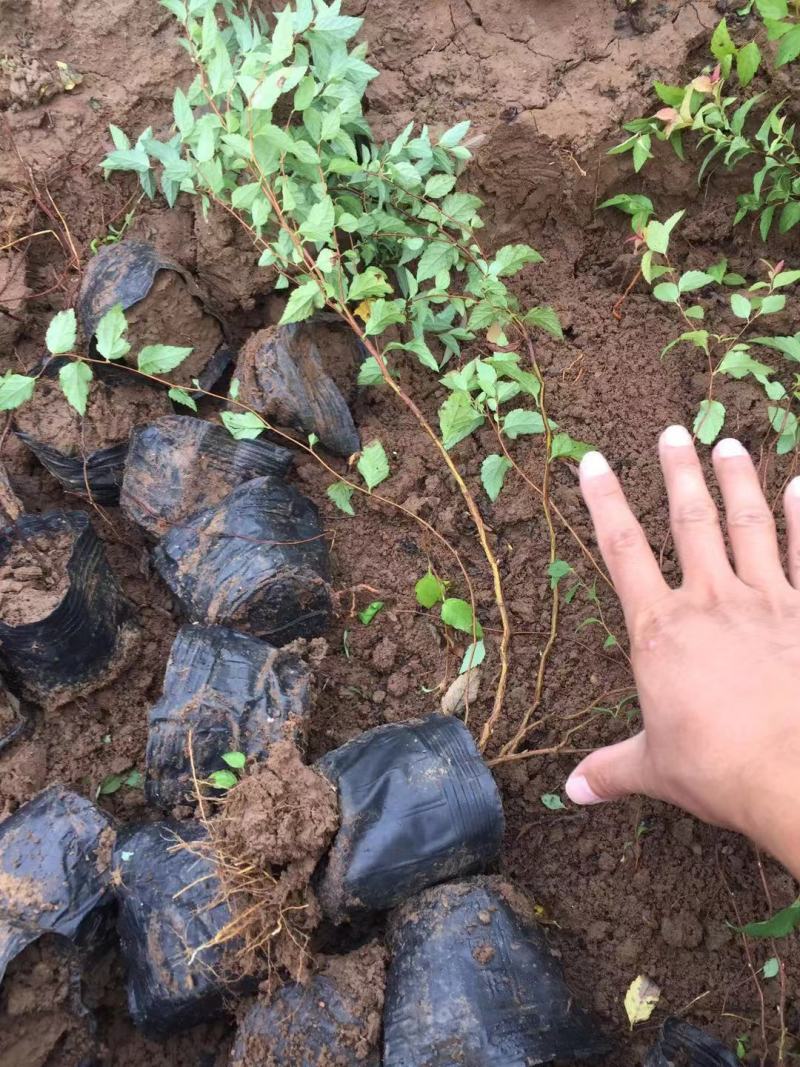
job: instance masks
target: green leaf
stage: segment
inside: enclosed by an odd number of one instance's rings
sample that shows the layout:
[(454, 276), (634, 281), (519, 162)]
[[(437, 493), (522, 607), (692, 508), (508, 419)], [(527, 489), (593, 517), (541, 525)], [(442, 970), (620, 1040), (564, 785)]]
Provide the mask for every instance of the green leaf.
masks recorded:
[(312, 206), (305, 221), (299, 227), (300, 234), (308, 240), (316, 242), (324, 242), (328, 240), (333, 232), (335, 217), (335, 212), (333, 202), (329, 196), (325, 196)]
[(671, 107), (679, 108), (683, 102), (685, 91), (683, 87), (670, 85), (657, 81), (653, 84), (653, 89), (661, 101)]
[(441, 270), (445, 270), (452, 266), (457, 252), (452, 244), (434, 241), (427, 245), (418, 263), (416, 277), (418, 282), (434, 278)]
[(348, 297), (349, 301), (361, 301), (369, 298), (382, 296), (392, 291), (383, 271), (371, 265), (362, 273), (356, 275), (349, 284)]
[(755, 5), (759, 13), (763, 19), (777, 20), (786, 19), (788, 16), (788, 5), (787, 0), (755, 0)]
[(715, 29), (710, 42), (710, 50), (712, 54), (716, 59), (721, 60), (727, 56), (736, 54), (737, 49), (730, 35), (725, 17), (719, 23)]
[(227, 790), (232, 788), (238, 784), (238, 776), (231, 770), (217, 770), (210, 774), (208, 780), (209, 784), (214, 788), (220, 790)]
[(449, 450), (479, 427), (484, 424), (484, 416), (474, 409), (468, 392), (461, 390), (453, 390), (439, 409), (439, 421), (444, 447)]
[(479, 622), (474, 619), (472, 608), (468, 602), (459, 598), (448, 598), (443, 601), (441, 609), (441, 616), (444, 623), (455, 629), (469, 634), (475, 633), (477, 637), (483, 637), (483, 631)]
[(231, 205), (238, 210), (250, 210), (256, 200), (261, 194), (261, 187), (259, 182), (251, 182), (243, 185), (238, 185), (233, 190), (231, 196)]
[(113, 124), (109, 124), (109, 131), (114, 145), (117, 150), (124, 151), (130, 149), (131, 145), (130, 141), (126, 134), (120, 128)]
[(459, 669), (459, 675), (462, 675), (473, 668), (480, 666), (483, 662), (485, 658), (485, 645), (482, 638), (468, 645)]
[(234, 412), (224, 411), (219, 414), (221, 420), (228, 431), (237, 440), (249, 440), (257, 438), (267, 427), (265, 421), (253, 412)]
[(373, 356), (368, 356), (362, 363), (357, 376), (357, 386), (375, 386), (384, 384), (385, 380), (378, 364)]
[(198, 410), (196, 401), (183, 389), (179, 387), (171, 387), (168, 391), (168, 395), (170, 399), (177, 403), (187, 407), (196, 412)]
[(124, 785), (130, 788), (143, 788), (144, 780), (143, 774), (138, 769), (133, 769), (124, 780)]
[(773, 286), (777, 288), (796, 283), (800, 278), (800, 270), (789, 270), (778, 273), (773, 280)]
[(690, 292), (703, 287), (709, 284), (713, 284), (715, 280), (711, 275), (699, 270), (690, 270), (681, 275), (678, 282), (678, 288), (680, 293)]
[(192, 109), (189, 104), (185, 95), (180, 88), (176, 88), (173, 100), (173, 114), (176, 126), (184, 140), (191, 134), (194, 125), (194, 118)]
[(548, 809), (554, 811), (565, 810), (566, 806), (561, 799), (559, 795), (555, 794), (543, 794), (540, 798), (543, 805)]
[(430, 177), (425, 184), (424, 195), (429, 198), (440, 198), (444, 196), (452, 190), (456, 183), (456, 176), (445, 174), (437, 174)]
[(98, 788), (97, 793), (98, 796), (105, 795), (110, 795), (118, 791), (123, 784), (124, 776), (120, 774), (113, 774), (106, 777)]
[(555, 560), (548, 565), (547, 571), (550, 581), (550, 586), (551, 590), (555, 590), (562, 579), (573, 573), (573, 569), (566, 561), (560, 560)]
[(749, 299), (740, 293), (735, 293), (731, 295), (730, 302), (733, 313), (740, 319), (748, 319), (752, 312), (752, 305)]
[(383, 601), (376, 600), (372, 602), (364, 609), (358, 613), (358, 617), (363, 625), (368, 626), (385, 605)]
[(553, 437), (551, 451), (551, 459), (561, 458), (570, 459), (579, 462), (587, 452), (592, 451), (593, 446), (591, 444), (571, 438), (569, 434), (565, 433), (558, 433)]
[(369, 318), (365, 326), (365, 333), (370, 336), (378, 335), (382, 333), (391, 325), (405, 321), (405, 300), (399, 299), (389, 301), (379, 297), (371, 305)]
[(758, 309), (761, 314), (774, 314), (784, 309), (786, 302), (786, 296), (783, 294), (771, 294), (764, 297)]
[(0, 411), (5, 411), (17, 408), (30, 399), (33, 393), (37, 378), (8, 372), (0, 380)]
[(447, 584), (440, 579), (429, 569), (415, 584), (415, 594), (417, 602), (424, 608), (429, 609), (439, 602), (445, 599)]
[(46, 334), (45, 343), (49, 352), (54, 355), (70, 352), (74, 349), (76, 340), (77, 327), (74, 309), (70, 308), (57, 313), (50, 322)]
[(778, 67), (793, 61), (800, 55), (800, 25), (796, 25), (781, 38), (777, 51), (775, 62)]
[(234, 770), (243, 770), (246, 764), (246, 754), (240, 751), (231, 751), (222, 754), (221, 758), (228, 766)]
[(558, 340), (563, 340), (563, 333), (560, 321), (558, 316), (554, 309), (548, 306), (537, 306), (529, 310), (525, 315), (523, 320), (526, 324), (535, 326), (544, 330)]
[(776, 977), (780, 972), (780, 960), (776, 957), (772, 957), (765, 962), (762, 969), (762, 972), (765, 979), (770, 979)]
[(143, 347), (139, 353), (137, 361), (139, 370), (144, 373), (156, 375), (166, 373), (174, 369), (182, 363), (193, 351), (192, 347), (183, 347), (157, 344)]
[(676, 302), (679, 296), (679, 289), (676, 284), (669, 282), (663, 282), (655, 286), (652, 291), (653, 296), (659, 301), (672, 303)]
[(640, 171), (648, 159), (652, 158), (651, 145), (651, 138), (649, 134), (642, 134), (634, 138), (632, 148), (632, 155), (634, 170), (637, 174)]
[(502, 430), (505, 435), (513, 440), (523, 434), (540, 434), (545, 432), (544, 422), (540, 413), (519, 408), (508, 412), (504, 418)]
[(501, 277), (515, 274), (527, 264), (543, 262), (543, 257), (529, 245), (520, 243), (507, 245), (500, 248), (489, 265), (489, 273), (497, 277)]
[(351, 498), (355, 489), (344, 482), (340, 481), (330, 485), (326, 491), (326, 495), (336, 506), (339, 510), (352, 517), (356, 515), (351, 503)]
[(310, 279), (298, 286), (291, 292), (279, 324), (283, 325), (305, 320), (311, 316), (316, 309), (322, 307), (324, 299), (316, 280)]
[(754, 40), (739, 49), (736, 55), (737, 74), (741, 85), (746, 86), (750, 83), (758, 70), (761, 62), (761, 55), (759, 47)]
[(294, 12), (291, 5), (287, 5), (276, 17), (276, 25), (272, 35), (272, 40), (269, 58), (269, 66), (281, 63), (291, 55), (294, 49)]
[(459, 144), (469, 130), (470, 124), (470, 120), (465, 120), (448, 129), (439, 139), (438, 144), (444, 148), (452, 148)]
[(708, 353), (708, 341), (709, 335), (707, 331), (703, 330), (685, 332), (666, 345), (661, 354), (661, 358), (670, 350), (675, 346), (683, 342), (689, 342), (702, 349)]
[(79, 360), (71, 360), (59, 369), (59, 381), (63, 392), (68, 402), (80, 415), (84, 417), (89, 393), (89, 385), (93, 378), (93, 374), (91, 366)]
[(507, 471), (512, 467), (511, 462), (504, 456), (497, 454), (490, 454), (485, 457), (481, 466), (481, 479), (483, 487), (490, 499), (494, 502), (502, 489)]
[(800, 898), (787, 907), (777, 912), (767, 920), (749, 923), (742, 927), (734, 927), (740, 932), (750, 937), (759, 939), (768, 938), (780, 938), (790, 935), (800, 924)]
[(752, 343), (762, 345), (782, 353), (795, 362), (800, 362), (800, 335), (796, 336), (783, 336), (763, 337), (753, 338)]
[(723, 404), (715, 400), (710, 401), (706, 398), (701, 403), (693, 427), (694, 432), (702, 443), (708, 445), (712, 444), (719, 434), (724, 424), (726, 412)]
[(103, 315), (96, 326), (95, 337), (97, 350), (105, 359), (112, 360), (119, 359), (126, 355), (132, 346), (124, 337), (127, 327), (127, 323), (122, 306), (119, 302)]
[(675, 213), (663, 223), (654, 219), (648, 223), (645, 232), (645, 240), (649, 250), (662, 254), (666, 254), (669, 244), (669, 240), (672, 229), (683, 216), (686, 211), (682, 210)]
[(781, 233), (787, 232), (795, 226), (800, 220), (800, 201), (794, 200), (785, 204), (782, 209), (779, 219), (778, 228)]
[(382, 443), (378, 440), (374, 440), (363, 449), (357, 464), (357, 469), (362, 476), (369, 490), (371, 490), (388, 478), (390, 473), (388, 460)]

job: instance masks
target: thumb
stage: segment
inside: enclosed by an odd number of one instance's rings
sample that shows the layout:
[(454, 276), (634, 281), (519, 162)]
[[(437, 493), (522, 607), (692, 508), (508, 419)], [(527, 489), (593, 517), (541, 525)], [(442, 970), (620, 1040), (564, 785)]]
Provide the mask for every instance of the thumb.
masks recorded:
[(641, 732), (633, 737), (616, 744), (596, 750), (583, 760), (571, 773), (565, 785), (566, 794), (574, 803), (582, 805), (593, 804), (621, 798), (630, 794), (646, 792), (644, 768), (646, 748), (645, 733)]

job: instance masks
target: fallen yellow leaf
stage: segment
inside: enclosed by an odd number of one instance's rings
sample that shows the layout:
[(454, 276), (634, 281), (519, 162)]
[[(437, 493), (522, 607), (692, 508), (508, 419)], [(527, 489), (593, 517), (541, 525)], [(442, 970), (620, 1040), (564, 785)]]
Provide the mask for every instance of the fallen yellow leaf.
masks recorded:
[(661, 991), (655, 982), (646, 976), (640, 974), (631, 984), (625, 996), (624, 1005), (630, 1024), (631, 1030), (638, 1023), (647, 1021), (650, 1017), (659, 1000)]

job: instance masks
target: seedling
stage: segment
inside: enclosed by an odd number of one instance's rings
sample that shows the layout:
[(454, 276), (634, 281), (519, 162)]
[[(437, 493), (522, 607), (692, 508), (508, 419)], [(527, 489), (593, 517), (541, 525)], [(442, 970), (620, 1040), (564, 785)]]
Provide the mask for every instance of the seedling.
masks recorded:
[(604, 632), (603, 649), (610, 650), (619, 644), (617, 637), (609, 628), (605, 620), (595, 580), (589, 585), (578, 576), (570, 564), (559, 559), (547, 566), (551, 589), (557, 591), (564, 579), (569, 579), (568, 587), (563, 593), (563, 601), (567, 604), (571, 604), (579, 593), (583, 595), (596, 613), (582, 620), (577, 627), (578, 631), (591, 627), (598, 627)]
[(558, 794), (551, 794), (547, 793), (540, 796), (542, 804), (549, 810), (554, 811), (565, 810), (566, 806), (563, 802)]
[(113, 794), (123, 787), (139, 789), (143, 788), (144, 780), (142, 773), (134, 768), (132, 768), (118, 774), (112, 774), (106, 777), (97, 789), (95, 796), (96, 798)]
[(246, 754), (237, 750), (222, 754), (222, 761), (227, 764), (227, 769), (222, 769), (212, 772), (209, 776), (207, 783), (216, 789), (225, 791), (234, 787), (238, 782), (246, 764)]
[(384, 608), (384, 601), (373, 601), (364, 609), (358, 613), (358, 618), (364, 626), (369, 626), (375, 618), (378, 613)]

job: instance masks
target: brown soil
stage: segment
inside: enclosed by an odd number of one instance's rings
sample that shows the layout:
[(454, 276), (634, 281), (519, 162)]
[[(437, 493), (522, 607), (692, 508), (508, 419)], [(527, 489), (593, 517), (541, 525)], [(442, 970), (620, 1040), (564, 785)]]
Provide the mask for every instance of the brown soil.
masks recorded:
[(146, 298), (127, 310), (128, 334), (132, 347), (127, 360), (133, 364), (140, 349), (146, 345), (161, 344), (193, 348), (193, 352), (168, 376), (170, 380), (182, 385), (191, 385), (192, 379), (197, 378), (221, 344), (222, 331), (218, 320), (206, 312), (198, 299), (191, 295), (183, 278), (175, 270), (158, 270), (151, 289)]
[(49, 616), (62, 601), (69, 587), (69, 577), (67, 568), (75, 540), (68, 532), (51, 535), (42, 535), (23, 541), (17, 540), (0, 563), (0, 620), (12, 627), (39, 621)]
[[(372, 61), (383, 73), (369, 88), (369, 117), (379, 134), (392, 136), (412, 118), (442, 127), (470, 116), (481, 139), (466, 180), (487, 200), (486, 245), (528, 240), (546, 256), (546, 264), (526, 269), (515, 288), (525, 303), (554, 303), (566, 327), (566, 343), (541, 341), (537, 351), (550, 388), (550, 414), (574, 435), (597, 444), (612, 458), (671, 581), (678, 579), (655, 452), (656, 435), (667, 423), (690, 420), (704, 389), (703, 365), (686, 354), (657, 358), (675, 330), (669, 313), (636, 287), (618, 323), (610, 309), (630, 278), (627, 221), (593, 207), (613, 190), (645, 191), (664, 215), (688, 205), (691, 217), (680, 229), (675, 252), (692, 267), (726, 256), (746, 274), (764, 253), (775, 262), (788, 242), (777, 237), (764, 249), (747, 228), (731, 229), (732, 185), (715, 175), (710, 187), (696, 188), (693, 168), (661, 155), (635, 180), (624, 158), (605, 156), (620, 122), (646, 110), (648, 85), (693, 70), (719, 14), (712, 0), (661, 0), (537, 3), (526, 0), (436, 0), (412, 6), (399, 0), (349, 0), (347, 10), (365, 14)], [(591, 810), (548, 811), (539, 797), (557, 791), (582, 751), (628, 735), (625, 713), (599, 715), (560, 752), (497, 768), (507, 819), (504, 871), (533, 894), (578, 999), (597, 1012), (618, 1043), (604, 1067), (636, 1065), (666, 1012), (679, 1012), (730, 1042), (742, 1033), (759, 1056), (762, 1045), (761, 1001), (747, 958), (758, 968), (775, 950), (756, 942), (747, 947), (727, 924), (766, 915), (770, 909), (753, 849), (737, 836), (701, 825), (668, 807), (637, 798)], [(132, 207), (139, 195), (132, 175), (103, 182), (97, 164), (108, 147), (107, 122), (136, 133), (147, 125), (168, 132), (172, 84), (191, 80), (187, 55), (174, 47), (174, 21), (155, 3), (36, 0), (6, 4), (3, 29), (29, 70), (67, 60), (84, 76), (80, 85), (41, 101), (17, 92), (7, 118), (19, 151), (59, 206), (85, 263), (91, 241)], [(323, 496), (330, 479), (311, 461), (302, 461), (297, 480), (324, 509), (342, 610), (318, 676), (312, 758), (373, 726), (429, 713), (452, 680), (464, 648), (450, 649), (433, 614), (418, 611), (412, 587), (429, 562), (463, 594), (454, 562), (410, 520), (358, 501), (355, 521), (336, 511)], [(170, 595), (150, 571), (141, 533), (111, 509), (96, 524), (127, 594), (138, 606), (146, 641), (139, 659), (117, 683), (40, 719), (31, 735), (0, 754), (0, 812), (9, 813), (44, 785), (58, 780), (90, 795), (107, 775), (143, 764), (147, 709), (157, 697), (177, 618)], [(494, 691), (498, 622), (476, 544), (458, 496), (404, 411), (380, 390), (368, 390), (352, 408), (361, 438), (384, 440), (393, 474), (381, 489), (448, 535), (473, 574), (489, 652), (469, 724), (480, 726)], [(546, 535), (538, 502), (513, 478), (494, 506), (481, 497), (501, 563), (515, 637), (503, 732), (526, 710), (549, 618)], [(152, 241), (207, 282), (240, 337), (275, 320), (276, 305), (225, 218), (203, 222), (188, 199), (173, 213), (157, 200), (138, 203), (131, 235)], [(569, 718), (596, 701), (612, 709), (631, 682), (621, 650), (604, 650), (596, 630), (575, 628), (591, 613), (578, 597), (564, 612), (544, 691), (545, 720), (530, 741), (544, 750), (562, 742)], [(22, 304), (19, 289), (0, 295), (2, 338), (19, 335), (2, 368), (34, 363), (47, 318), (72, 299), (80, 281), (52, 236), (24, 241), (24, 271), (15, 263), (13, 283), (38, 296)], [(104, 1063), (191, 1067), (226, 1056), (225, 1027), (205, 1028), (155, 1046), (133, 1031), (124, 1008), (118, 964), (112, 957), (96, 1012)], [(0, 127), (0, 205), (3, 243), (56, 224), (35, 201), (4, 125)], [(63, 505), (66, 496), (10, 434), (1, 454), (28, 511)], [(51, 1026), (55, 1002), (47, 974), (35, 972), (36, 946), (17, 961), (3, 985), (0, 1026), (9, 1026), (8, 1003), (21, 983), (38, 1005), (28, 1016), (37, 1034)], [(743, 382), (726, 386), (732, 430), (758, 456), (764, 443), (764, 414)], [(638, 973), (654, 978), (664, 992), (651, 1024), (630, 1033), (623, 1009), (624, 991)], [(553, 498), (578, 533), (594, 545), (571, 464), (555, 468)], [(479, 496), (480, 459), (496, 445), (484, 430), (453, 451)], [(408, 365), (401, 380), (433, 417), (439, 396), (428, 372)], [(775, 908), (798, 894), (793, 880), (767, 859), (763, 873)], [(144, 815), (141, 793), (124, 787), (103, 802), (124, 822)], [(770, 1063), (775, 1063), (777, 980), (762, 981)], [(779, 943), (790, 992), (800, 988), (800, 946), (795, 939)], [(541, 443), (519, 441), (516, 457), (534, 479), (541, 474)], [(558, 551), (590, 582), (593, 574), (560, 526)], [(765, 445), (764, 474), (773, 493), (789, 471)], [(600, 593), (608, 623), (624, 642), (623, 622), (612, 596)], [(353, 613), (375, 598), (387, 605), (368, 628)], [(82, 1056), (66, 1052), (46, 1059), (47, 1067), (77, 1067)], [(785, 1018), (790, 1032), (800, 1031), (795, 1002)], [(153, 342), (182, 343), (158, 326)], [(71, 1014), (64, 1033), (78, 1033), (82, 1024)]]
[(281, 741), (271, 746), (266, 761), (249, 772), (224, 798), (221, 814), (209, 822), (211, 851), (219, 866), (220, 880), (233, 915), (230, 933), (238, 938), (231, 966), (252, 974), (262, 974), (267, 960), (267, 986), (279, 985), (281, 968), (294, 981), (306, 980), (312, 959), (305, 946), (321, 919), (321, 910), (308, 884), (320, 858), (325, 853), (338, 827), (338, 803), (334, 789), (325, 778), (304, 764), (299, 751), (291, 741)]
[(135, 426), (147, 423), (173, 411), (165, 390), (139, 382), (122, 382), (111, 385), (95, 380), (90, 390), (85, 417), (81, 417), (67, 401), (58, 383), (44, 379), (37, 384), (32, 400), (15, 413), (15, 425), (20, 430), (67, 455), (85, 455), (126, 441)]

